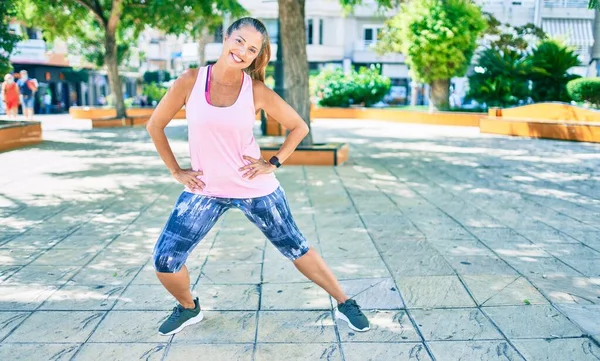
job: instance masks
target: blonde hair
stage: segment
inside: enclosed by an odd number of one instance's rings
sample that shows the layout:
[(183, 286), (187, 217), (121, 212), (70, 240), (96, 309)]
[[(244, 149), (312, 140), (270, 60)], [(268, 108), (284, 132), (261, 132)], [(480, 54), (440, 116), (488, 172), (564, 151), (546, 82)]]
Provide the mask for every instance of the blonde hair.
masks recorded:
[(7, 74), (4, 76), (4, 80), (7, 81), (11, 79), (13, 79), (15, 78), (11, 75), (13, 74)]
[(237, 20), (229, 26), (226, 32), (227, 37), (231, 36), (232, 32), (239, 29), (247, 26), (251, 26), (262, 35), (263, 39), (262, 46), (259, 54), (249, 67), (244, 70), (250, 75), (252, 79), (259, 80), (263, 82), (265, 81), (266, 68), (271, 58), (271, 49), (269, 36), (265, 25), (258, 19), (250, 17), (245, 17)]

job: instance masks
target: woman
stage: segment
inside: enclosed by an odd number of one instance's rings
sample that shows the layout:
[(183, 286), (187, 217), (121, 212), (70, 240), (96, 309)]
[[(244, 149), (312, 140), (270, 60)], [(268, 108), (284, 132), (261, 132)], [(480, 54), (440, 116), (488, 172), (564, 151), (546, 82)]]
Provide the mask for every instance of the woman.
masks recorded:
[(14, 81), (14, 77), (10, 74), (6, 74), (4, 78), (4, 82), (1, 90), (3, 100), (8, 118), (16, 119), (18, 110), (19, 102), (20, 95), (18, 86), (16, 82)]
[[(158, 105), (147, 125), (148, 131), (162, 159), (175, 179), (185, 186), (155, 246), (153, 258), (157, 276), (162, 284), (180, 302), (159, 329), (161, 335), (175, 334), (187, 326), (201, 321), (203, 317), (198, 299), (191, 296), (188, 270), (184, 264), (189, 254), (208, 232), (223, 213), (233, 207), (240, 209), (265, 235), (284, 256), (290, 259), (301, 273), (324, 289), (337, 300), (336, 316), (346, 321), (353, 330), (369, 331), (369, 323), (356, 302), (345, 295), (336, 279), (320, 256), (309, 246), (293, 220), (284, 192), (273, 173), (290, 155), (308, 132), (308, 126), (293, 109), (263, 83), (265, 70), (270, 58), (270, 42), (265, 26), (255, 18), (243, 18), (236, 21), (227, 29), (221, 56), (214, 65), (187, 71), (177, 79)], [(262, 108), (290, 131), (280, 150), (269, 162), (261, 158), (260, 150), (253, 133), (256, 111)], [(188, 124), (191, 169), (182, 169), (176, 160), (163, 130), (185, 103)]]

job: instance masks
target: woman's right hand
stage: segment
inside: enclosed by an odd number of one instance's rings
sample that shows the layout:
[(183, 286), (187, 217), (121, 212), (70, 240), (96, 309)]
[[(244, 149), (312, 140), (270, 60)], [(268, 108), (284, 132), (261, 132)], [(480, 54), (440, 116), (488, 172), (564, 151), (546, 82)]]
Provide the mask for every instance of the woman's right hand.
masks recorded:
[(202, 176), (204, 172), (200, 171), (195, 171), (191, 169), (180, 169), (172, 173), (173, 177), (180, 183), (190, 188), (188, 189), (201, 191), (205, 186), (203, 182), (196, 177), (198, 176)]

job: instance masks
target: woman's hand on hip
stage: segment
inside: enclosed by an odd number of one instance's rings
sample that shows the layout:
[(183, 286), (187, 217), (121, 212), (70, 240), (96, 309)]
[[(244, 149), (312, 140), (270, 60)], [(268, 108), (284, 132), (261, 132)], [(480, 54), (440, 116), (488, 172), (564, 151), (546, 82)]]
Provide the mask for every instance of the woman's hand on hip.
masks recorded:
[(245, 172), (243, 175), (244, 178), (254, 179), (257, 175), (264, 174), (272, 173), (276, 168), (276, 167), (268, 162), (264, 158), (256, 159), (249, 156), (243, 156), (243, 160), (244, 159), (251, 162), (251, 163), (239, 169), (240, 172)]
[(201, 190), (206, 186), (203, 182), (196, 177), (198, 176), (202, 176), (204, 172), (200, 171), (195, 171), (191, 169), (180, 169), (172, 173), (174, 178), (180, 183), (184, 185), (193, 190)]

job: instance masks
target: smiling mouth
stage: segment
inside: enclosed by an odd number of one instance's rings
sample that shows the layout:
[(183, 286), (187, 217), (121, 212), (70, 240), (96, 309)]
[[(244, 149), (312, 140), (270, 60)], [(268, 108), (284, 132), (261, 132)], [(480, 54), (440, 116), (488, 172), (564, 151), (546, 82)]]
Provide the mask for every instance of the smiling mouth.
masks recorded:
[(236, 55), (232, 53), (231, 52), (231, 56), (233, 60), (237, 63), (243, 63), (243, 60)]

